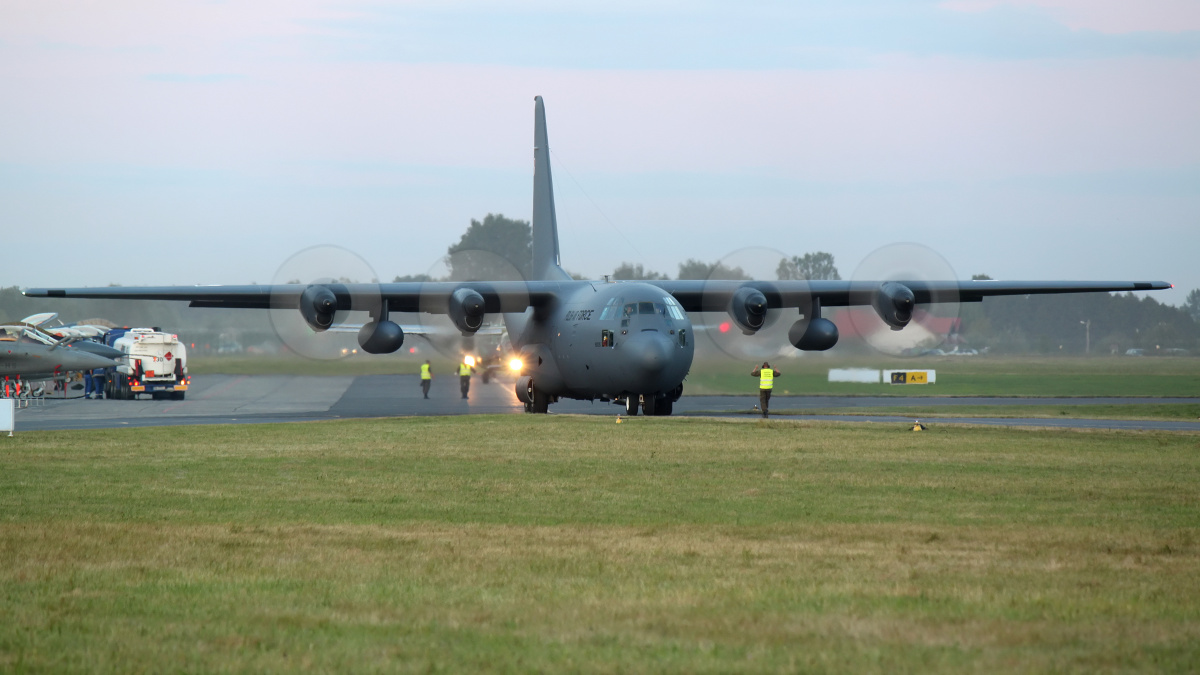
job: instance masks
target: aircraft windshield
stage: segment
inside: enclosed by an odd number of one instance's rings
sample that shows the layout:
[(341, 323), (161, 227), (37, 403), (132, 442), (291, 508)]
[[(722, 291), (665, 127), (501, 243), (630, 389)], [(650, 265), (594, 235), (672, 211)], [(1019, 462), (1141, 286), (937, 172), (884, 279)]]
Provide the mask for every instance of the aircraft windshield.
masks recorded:
[(33, 327), (20, 325), (9, 325), (5, 326), (0, 326), (0, 341), (15, 342), (30, 344), (37, 344), (49, 346), (55, 344), (56, 340), (44, 334)]
[(600, 315), (600, 320), (609, 320), (618, 318), (619, 309), (623, 303), (623, 298), (612, 298), (607, 302)]
[(621, 326), (628, 326), (631, 318), (636, 317), (658, 316), (662, 317), (671, 325), (671, 316), (667, 311), (667, 306), (662, 303), (650, 301), (635, 302), (626, 303), (621, 310)]
[(673, 296), (664, 296), (664, 301), (666, 308), (667, 315), (672, 319), (678, 320), (682, 320), (685, 318), (681, 306)]

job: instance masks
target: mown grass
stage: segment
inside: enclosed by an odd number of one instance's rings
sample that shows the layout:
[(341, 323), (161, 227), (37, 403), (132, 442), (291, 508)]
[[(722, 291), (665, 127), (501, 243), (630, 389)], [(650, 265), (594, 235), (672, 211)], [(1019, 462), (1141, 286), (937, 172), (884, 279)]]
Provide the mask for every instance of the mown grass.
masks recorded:
[[(1158, 404), (1154, 403), (1122, 404), (1048, 405), (940, 405), (934, 400), (920, 405), (904, 406), (851, 406), (831, 408), (810, 408), (792, 409), (771, 407), (770, 412), (774, 415), (900, 415), (927, 418), (983, 417), (1004, 418), (1030, 418), (1053, 419), (1065, 418), (1139, 420), (1181, 420), (1200, 421), (1200, 404)], [(787, 405), (787, 399), (774, 399), (775, 406)], [(749, 408), (744, 412), (756, 415), (758, 411)]]
[(918, 435), (888, 426), (768, 421), (570, 417), (489, 417), (368, 420), (309, 424), (29, 433), (0, 441), (0, 670), (39, 672), (561, 670), (640, 672), (816, 671), (820, 672), (1191, 671), (1200, 658), (1200, 435), (940, 428)]

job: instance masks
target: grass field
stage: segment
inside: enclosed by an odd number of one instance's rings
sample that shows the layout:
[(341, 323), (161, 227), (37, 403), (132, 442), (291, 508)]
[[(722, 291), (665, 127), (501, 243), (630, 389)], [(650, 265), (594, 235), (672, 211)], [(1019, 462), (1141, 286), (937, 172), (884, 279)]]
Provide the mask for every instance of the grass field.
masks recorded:
[(249, 426), (26, 433), (0, 442), (0, 670), (13, 672), (338, 671), (849, 672), (1195, 671), (1200, 645), (1200, 435), (960, 428), (914, 434), (892, 426), (697, 419), (485, 416)]
[[(898, 415), (921, 418), (986, 417), (999, 418), (1027, 418), (1056, 419), (1060, 418), (1142, 420), (1180, 420), (1195, 421), (1200, 420), (1200, 404), (1162, 404), (1148, 403), (1126, 404), (1046, 405), (939, 405), (936, 399), (927, 404), (919, 405), (786, 409), (787, 399), (776, 399), (770, 410), (772, 415)], [(748, 408), (746, 414), (757, 414), (756, 410)]]
[[(1019, 357), (948, 357), (909, 359), (807, 355), (803, 358), (778, 360), (775, 364), (785, 374), (776, 384), (779, 393), (822, 395), (917, 396), (1105, 396), (1200, 397), (1200, 357), (1103, 357), (1081, 358)], [(321, 361), (279, 356), (194, 357), (189, 367), (192, 375), (216, 373), (267, 375), (288, 373), (320, 375), (415, 374), (424, 358), (405, 354), (384, 356), (357, 355), (346, 359)], [(751, 394), (757, 385), (749, 373), (754, 364), (725, 359), (697, 360), (685, 383), (686, 395), (725, 394)], [(828, 369), (847, 367), (892, 368), (931, 368), (937, 371), (936, 384), (904, 387), (828, 382)], [(440, 357), (433, 357), (435, 372), (450, 372), (451, 362)]]

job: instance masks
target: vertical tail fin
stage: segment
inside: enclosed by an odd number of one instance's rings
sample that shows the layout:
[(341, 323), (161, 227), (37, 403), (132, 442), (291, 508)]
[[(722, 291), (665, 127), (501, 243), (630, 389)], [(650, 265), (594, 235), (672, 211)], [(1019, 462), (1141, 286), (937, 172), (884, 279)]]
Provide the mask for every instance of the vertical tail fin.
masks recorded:
[(533, 280), (569, 280), (570, 276), (560, 267), (559, 245), (554, 203), (544, 105), (541, 97), (535, 98), (534, 169), (534, 182), (532, 228)]

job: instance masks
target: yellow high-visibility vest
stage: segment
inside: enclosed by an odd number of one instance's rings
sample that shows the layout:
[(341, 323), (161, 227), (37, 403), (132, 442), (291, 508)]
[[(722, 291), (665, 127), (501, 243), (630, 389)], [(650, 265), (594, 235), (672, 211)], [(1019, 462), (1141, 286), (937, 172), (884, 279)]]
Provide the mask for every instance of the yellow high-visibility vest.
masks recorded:
[(471, 373), (471, 367), (465, 363), (461, 363), (460, 366), (460, 376), (469, 376)]
[(773, 389), (773, 369), (769, 368), (764, 368), (760, 370), (760, 389)]
[(431, 379), (430, 364), (423, 364), (420, 366), (421, 380), (427, 380)]

